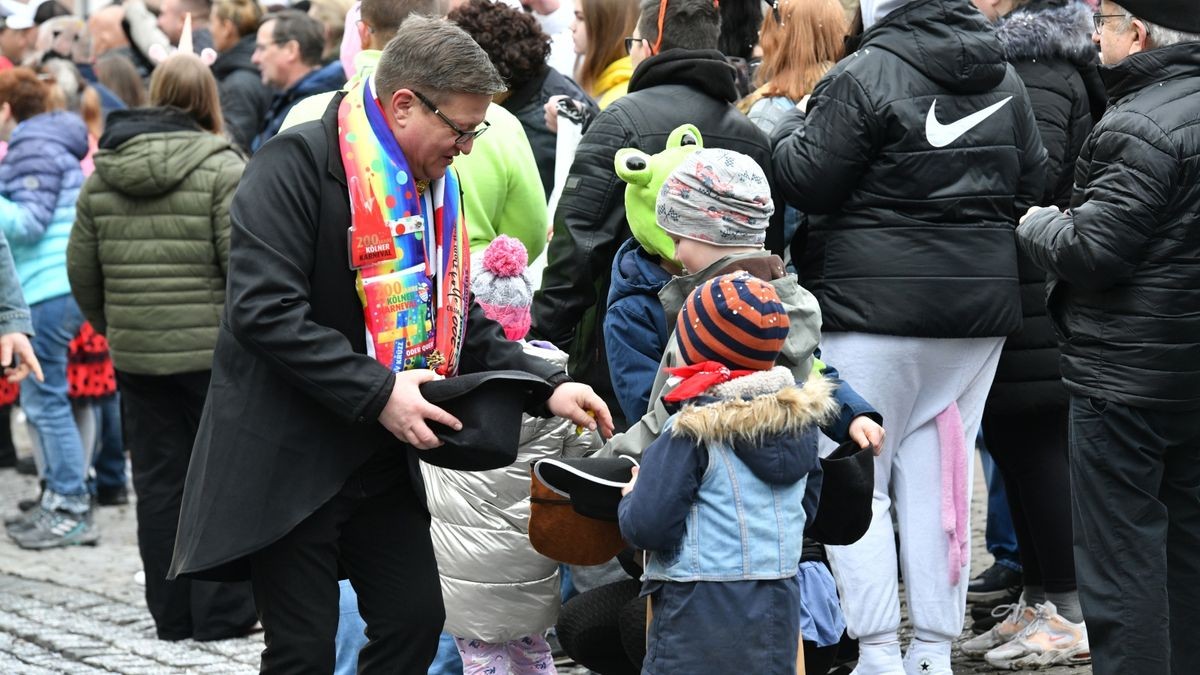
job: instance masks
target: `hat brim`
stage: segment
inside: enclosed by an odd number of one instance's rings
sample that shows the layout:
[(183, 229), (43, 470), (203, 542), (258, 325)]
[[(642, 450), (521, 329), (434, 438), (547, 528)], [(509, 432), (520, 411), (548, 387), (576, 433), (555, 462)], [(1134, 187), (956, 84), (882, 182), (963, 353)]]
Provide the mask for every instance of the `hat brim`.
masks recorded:
[(598, 457), (567, 459), (550, 458), (541, 460), (534, 464), (534, 472), (538, 479), (551, 490), (571, 500), (572, 508), (581, 515), (593, 518), (615, 522), (617, 518), (617, 507), (622, 496), (621, 491), (632, 479), (632, 469), (639, 465), (634, 458), (624, 455), (613, 457)]
[(457, 431), (439, 423), (430, 422), (429, 427), (443, 444), (435, 448), (415, 451), (422, 462), (448, 469), (467, 471), (484, 471), (508, 466), (516, 460), (524, 411), (531, 400), (545, 400), (554, 388), (542, 378), (523, 371), (488, 371), (428, 382), (419, 386), (423, 397), (452, 415), (462, 423), (462, 429)]

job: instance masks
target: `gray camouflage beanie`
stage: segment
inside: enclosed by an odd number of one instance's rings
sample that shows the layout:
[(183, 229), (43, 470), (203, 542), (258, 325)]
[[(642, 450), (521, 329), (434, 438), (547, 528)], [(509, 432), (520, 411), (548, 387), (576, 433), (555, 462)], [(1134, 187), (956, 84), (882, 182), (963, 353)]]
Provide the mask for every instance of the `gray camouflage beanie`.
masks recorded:
[(741, 247), (763, 245), (769, 220), (774, 211), (768, 182), (760, 166), (748, 156), (725, 149), (704, 149), (687, 156), (665, 180), (657, 198), (656, 211), (658, 225), (671, 235), (719, 246)]

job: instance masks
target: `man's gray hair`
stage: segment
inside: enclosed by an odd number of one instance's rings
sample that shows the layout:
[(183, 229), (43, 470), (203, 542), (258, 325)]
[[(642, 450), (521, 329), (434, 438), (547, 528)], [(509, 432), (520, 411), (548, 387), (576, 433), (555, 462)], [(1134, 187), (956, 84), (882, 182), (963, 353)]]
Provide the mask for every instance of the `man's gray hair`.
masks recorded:
[(1127, 10), (1121, 8), (1125, 16), (1121, 23), (1121, 31), (1126, 30), (1130, 28), (1135, 18), (1145, 26), (1151, 48), (1157, 48), (1166, 47), (1185, 42), (1200, 42), (1200, 34), (1189, 33), (1167, 28), (1135, 16)]
[(440, 105), (447, 94), (464, 93), (490, 96), (505, 91), (507, 87), (486, 53), (464, 30), (443, 19), (412, 15), (403, 22), (398, 33), (385, 47), (375, 71), (377, 93), (381, 101), (387, 102), (397, 90), (404, 88), (416, 90)]

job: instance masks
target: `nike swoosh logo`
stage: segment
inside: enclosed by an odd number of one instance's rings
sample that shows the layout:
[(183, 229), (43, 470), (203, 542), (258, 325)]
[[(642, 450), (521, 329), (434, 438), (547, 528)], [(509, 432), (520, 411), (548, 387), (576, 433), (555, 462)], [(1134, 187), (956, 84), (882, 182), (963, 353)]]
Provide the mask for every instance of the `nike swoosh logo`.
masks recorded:
[(995, 104), (952, 123), (943, 125), (937, 120), (935, 112), (936, 106), (936, 99), (932, 102), (927, 116), (925, 129), (928, 142), (935, 148), (945, 147), (982, 122), (1001, 108), (1014, 97), (1009, 96)]

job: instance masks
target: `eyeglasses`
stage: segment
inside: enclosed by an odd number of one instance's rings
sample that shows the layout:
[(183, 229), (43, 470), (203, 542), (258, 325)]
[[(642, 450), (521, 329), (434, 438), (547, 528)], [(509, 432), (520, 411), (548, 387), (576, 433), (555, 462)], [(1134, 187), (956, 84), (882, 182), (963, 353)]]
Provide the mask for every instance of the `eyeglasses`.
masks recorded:
[(626, 37), (624, 39), (625, 49), (628, 55), (632, 53), (633, 45), (638, 42), (648, 42), (647, 38), (637, 37)]
[(1094, 13), (1092, 16), (1094, 25), (1096, 32), (1100, 32), (1107, 18), (1117, 18), (1124, 19), (1126, 15), (1124, 14), (1110, 14)]
[(477, 138), (485, 132), (490, 127), (490, 123), (485, 120), (479, 128), (471, 131), (464, 130), (459, 127), (436, 107), (431, 100), (419, 92), (411, 90), (413, 94), (443, 122), (454, 131), (457, 135), (454, 141), (455, 145), (463, 145)]

